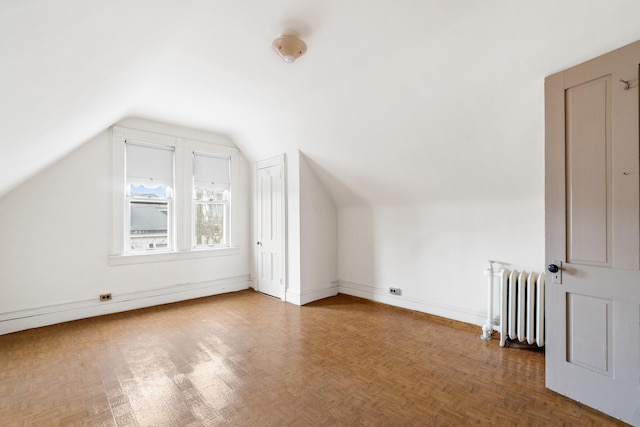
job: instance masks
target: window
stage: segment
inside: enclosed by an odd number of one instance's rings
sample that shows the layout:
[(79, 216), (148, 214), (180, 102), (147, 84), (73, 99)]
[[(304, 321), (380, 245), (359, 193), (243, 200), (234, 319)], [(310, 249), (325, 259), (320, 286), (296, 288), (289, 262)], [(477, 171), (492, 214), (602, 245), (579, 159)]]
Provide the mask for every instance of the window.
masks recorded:
[(193, 247), (198, 248), (225, 246), (228, 242), (228, 235), (230, 188), (229, 157), (221, 157), (198, 153), (193, 153), (193, 199), (194, 203), (193, 236)]
[(114, 127), (112, 131), (113, 179), (113, 231), (110, 264), (144, 262), (220, 255), (233, 247), (233, 210), (232, 201), (233, 165), (238, 152), (234, 147), (202, 141), (197, 141), (126, 128)]
[(126, 232), (126, 253), (156, 250), (173, 250), (172, 227), (173, 223), (172, 200), (174, 181), (173, 175), (174, 167), (174, 152), (173, 148), (143, 145), (130, 141), (126, 141), (126, 155), (125, 159), (126, 177), (126, 209), (127, 213)]

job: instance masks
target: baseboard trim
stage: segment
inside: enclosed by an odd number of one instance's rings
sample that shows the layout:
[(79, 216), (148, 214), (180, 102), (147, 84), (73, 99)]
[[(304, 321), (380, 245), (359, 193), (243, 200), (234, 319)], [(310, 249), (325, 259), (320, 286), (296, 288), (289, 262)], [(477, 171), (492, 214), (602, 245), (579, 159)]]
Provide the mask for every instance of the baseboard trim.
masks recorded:
[(23, 330), (91, 317), (153, 306), (213, 295), (249, 289), (249, 275), (239, 276), (202, 282), (182, 284), (174, 286), (124, 294), (115, 294), (112, 300), (107, 302), (100, 302), (96, 300), (87, 300), (4, 313), (0, 313), (0, 335)]
[(346, 281), (338, 281), (338, 292), (374, 301), (399, 307), (431, 314), (466, 323), (481, 326), (486, 322), (486, 314), (471, 312), (462, 308), (448, 305), (444, 305), (425, 300), (403, 296), (394, 296), (388, 294), (388, 289)]
[(286, 301), (298, 305), (303, 305), (322, 299), (337, 295), (338, 293), (338, 282), (334, 282), (325, 284), (322, 288), (302, 293), (291, 290), (288, 289), (286, 293)]

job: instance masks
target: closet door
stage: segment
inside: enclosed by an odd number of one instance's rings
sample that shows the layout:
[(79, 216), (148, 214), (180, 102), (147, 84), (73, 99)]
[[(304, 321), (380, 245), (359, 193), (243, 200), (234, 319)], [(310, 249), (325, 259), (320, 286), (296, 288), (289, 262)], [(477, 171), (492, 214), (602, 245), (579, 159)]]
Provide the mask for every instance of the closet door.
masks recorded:
[(257, 240), (256, 257), (257, 291), (285, 300), (286, 283), (285, 279), (286, 269), (285, 238), (286, 223), (285, 210), (285, 165), (284, 156), (275, 157), (258, 163), (256, 168), (257, 182), (256, 219), (257, 223), (256, 232)]

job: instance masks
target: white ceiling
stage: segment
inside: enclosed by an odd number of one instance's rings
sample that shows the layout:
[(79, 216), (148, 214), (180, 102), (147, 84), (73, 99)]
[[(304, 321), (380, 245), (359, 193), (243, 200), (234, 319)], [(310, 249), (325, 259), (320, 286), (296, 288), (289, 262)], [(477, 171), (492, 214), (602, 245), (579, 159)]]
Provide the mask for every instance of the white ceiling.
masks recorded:
[[(541, 0), (528, 2), (509, 0), (270, 0), (2, 0), (0, 8), (0, 196), (123, 117), (135, 115), (229, 135), (251, 161), (300, 148), (341, 206), (359, 202), (403, 203), (491, 197), (536, 197), (542, 194), (544, 126), (543, 84), (545, 76), (640, 38), (640, 3), (636, 0)], [(271, 50), (271, 41), (287, 29), (299, 32), (308, 45), (308, 53), (293, 64), (286, 64)]]

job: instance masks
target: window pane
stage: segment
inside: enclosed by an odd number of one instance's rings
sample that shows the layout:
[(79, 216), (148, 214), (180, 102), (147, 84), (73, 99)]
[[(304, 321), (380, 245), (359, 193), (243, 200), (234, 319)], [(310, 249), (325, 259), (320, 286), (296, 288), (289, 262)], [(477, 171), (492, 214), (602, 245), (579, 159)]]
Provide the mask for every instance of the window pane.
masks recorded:
[(138, 185), (130, 184), (127, 189), (127, 194), (132, 197), (143, 197), (160, 199), (171, 198), (172, 194), (169, 187), (160, 186), (158, 187), (148, 187), (144, 185)]
[(205, 246), (220, 245), (225, 243), (224, 220), (226, 207), (224, 203), (196, 203), (195, 234), (195, 246)]
[(157, 249), (165, 249), (169, 248), (169, 211), (170, 207), (168, 201), (155, 201), (151, 202), (131, 200), (129, 207), (129, 237), (128, 252), (146, 251)]

